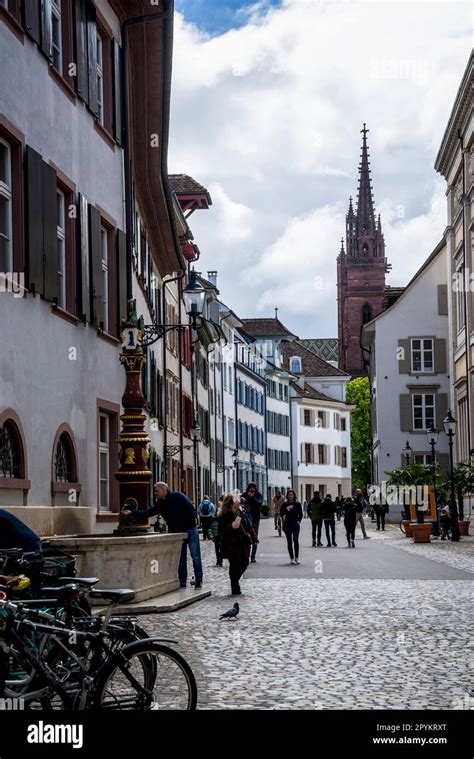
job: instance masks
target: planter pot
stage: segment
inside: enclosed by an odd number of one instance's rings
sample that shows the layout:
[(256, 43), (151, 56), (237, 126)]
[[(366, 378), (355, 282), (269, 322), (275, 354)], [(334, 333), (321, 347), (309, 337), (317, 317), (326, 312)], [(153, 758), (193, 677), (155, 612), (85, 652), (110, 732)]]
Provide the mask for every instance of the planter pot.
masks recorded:
[(470, 522), (469, 518), (464, 520), (459, 520), (458, 525), (459, 523), (460, 536), (465, 536), (469, 535), (469, 526)]
[(410, 521), (408, 520), (403, 520), (402, 523), (403, 526), (405, 531), (405, 536), (409, 538), (413, 537), (412, 536), (412, 526)]
[(423, 523), (412, 523), (411, 527), (413, 539), (415, 543), (425, 543), (430, 542), (430, 537), (432, 529), (432, 525), (431, 522)]

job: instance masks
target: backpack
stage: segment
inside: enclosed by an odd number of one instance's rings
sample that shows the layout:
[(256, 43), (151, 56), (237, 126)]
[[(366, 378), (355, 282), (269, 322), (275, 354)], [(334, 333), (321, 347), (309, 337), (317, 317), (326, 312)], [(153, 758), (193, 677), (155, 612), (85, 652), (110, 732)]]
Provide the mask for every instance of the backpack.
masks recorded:
[(208, 516), (210, 511), (210, 504), (208, 500), (201, 505), (201, 507), (200, 511), (202, 516)]

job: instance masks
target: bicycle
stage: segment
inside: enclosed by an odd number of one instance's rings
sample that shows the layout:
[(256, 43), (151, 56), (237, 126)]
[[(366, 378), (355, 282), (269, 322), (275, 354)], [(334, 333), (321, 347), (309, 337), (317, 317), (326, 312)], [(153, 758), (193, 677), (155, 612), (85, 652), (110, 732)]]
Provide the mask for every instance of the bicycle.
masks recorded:
[(280, 515), (279, 514), (276, 518), (276, 528), (278, 532), (279, 537), (283, 536), (282, 535), (282, 519)]
[[(23, 699), (29, 709), (38, 703), (44, 708), (77, 709), (124, 709), (152, 710), (165, 708), (195, 710), (197, 702), (197, 689), (193, 672), (184, 658), (164, 643), (178, 644), (175, 640), (155, 637), (136, 641), (115, 649), (110, 645), (106, 628), (94, 631), (86, 627), (84, 631), (63, 626), (53, 615), (41, 610), (27, 609), (4, 598), (0, 600), (0, 696)], [(13, 646), (18, 660), (34, 674), (27, 685), (5, 677), (8, 672), (8, 656)], [(49, 659), (42, 657), (28, 635), (32, 633), (48, 636), (56, 642), (62, 658)], [(124, 602), (132, 591), (104, 591), (113, 602)], [(78, 639), (87, 651), (86, 655), (80, 653), (75, 645)]]

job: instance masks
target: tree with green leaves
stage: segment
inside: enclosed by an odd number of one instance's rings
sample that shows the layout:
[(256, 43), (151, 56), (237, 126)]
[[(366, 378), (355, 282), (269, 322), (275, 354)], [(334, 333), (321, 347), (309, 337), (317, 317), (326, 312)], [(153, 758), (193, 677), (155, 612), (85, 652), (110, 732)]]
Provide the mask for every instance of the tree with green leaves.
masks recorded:
[(346, 402), (356, 407), (352, 410), (351, 437), (352, 461), (352, 479), (353, 487), (366, 491), (367, 485), (371, 483), (371, 449), (372, 445), (370, 395), (370, 385), (367, 377), (362, 377), (351, 380), (347, 385), (346, 392)]

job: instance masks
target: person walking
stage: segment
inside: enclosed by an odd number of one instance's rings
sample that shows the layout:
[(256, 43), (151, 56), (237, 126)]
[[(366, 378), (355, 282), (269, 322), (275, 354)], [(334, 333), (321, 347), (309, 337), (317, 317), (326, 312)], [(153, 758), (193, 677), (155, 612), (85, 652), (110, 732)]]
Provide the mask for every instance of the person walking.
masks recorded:
[(211, 524), (208, 532), (208, 536), (210, 540), (212, 539), (214, 543), (216, 559), (216, 566), (223, 567), (220, 549), (219, 521), (218, 515), (221, 508), (222, 508), (222, 501), (221, 499), (219, 510), (216, 510), (211, 520)]
[(211, 500), (208, 495), (204, 495), (204, 496), (200, 503), (198, 511), (202, 528), (203, 540), (204, 542), (208, 538), (208, 534), (214, 514), (216, 513), (216, 508)]
[(308, 502), (305, 500), (303, 503), (303, 518), (307, 518), (308, 516)]
[(200, 549), (199, 535), (197, 527), (195, 508), (186, 495), (178, 491), (171, 491), (166, 482), (157, 482), (154, 487), (155, 502), (150, 508), (133, 512), (125, 509), (121, 512), (126, 516), (132, 514), (142, 518), (148, 518), (155, 515), (161, 516), (166, 522), (170, 533), (187, 533), (187, 538), (183, 541), (178, 570), (178, 574), (181, 588), (185, 588), (187, 584), (187, 552), (188, 546), (190, 552), (194, 570), (195, 584), (195, 589), (202, 588), (203, 573)]
[(240, 580), (249, 564), (250, 552), (252, 543), (258, 542), (258, 538), (248, 521), (241, 507), (239, 497), (231, 493), (224, 497), (221, 509), (219, 513), (220, 557), (229, 559), (229, 575), (232, 595), (241, 595)]
[(388, 510), (388, 505), (381, 503), (374, 504), (374, 508), (376, 519), (377, 526), (376, 528), (379, 532), (380, 530), (385, 531), (385, 516)]
[(361, 489), (356, 489), (355, 496), (353, 500), (356, 506), (356, 527), (359, 523), (365, 540), (369, 538), (366, 532), (363, 514), (367, 504), (363, 496), (363, 493)]
[(343, 503), (340, 497), (338, 495), (335, 499), (334, 504), (335, 502), (336, 515), (337, 521), (340, 521), (341, 519), (342, 514), (343, 510)]
[(281, 509), (281, 516), (283, 520), (283, 528), (287, 541), (287, 546), (291, 564), (300, 564), (299, 557), (299, 540), (300, 524), (303, 517), (303, 512), (301, 503), (297, 501), (295, 490), (290, 489), (287, 492), (285, 501)]
[[(251, 514), (252, 520), (251, 526), (258, 537), (261, 514), (261, 507), (263, 503), (263, 497), (258, 491), (255, 483), (249, 483), (243, 497), (245, 497), (246, 503), (249, 508)], [(257, 540), (252, 546), (250, 559), (251, 563), (256, 563)]]
[(322, 504), (322, 515), (325, 527), (327, 542), (327, 547), (337, 547), (335, 540), (335, 505), (330, 494), (327, 494)]
[(352, 498), (348, 497), (343, 504), (344, 520), (344, 524), (346, 532), (347, 544), (347, 548), (355, 548), (355, 539), (356, 517), (356, 507)]
[(322, 503), (319, 491), (315, 491), (313, 496), (308, 505), (308, 515), (312, 524), (312, 547), (316, 547), (316, 529), (317, 531), (317, 546), (322, 546), (321, 538), (322, 528)]
[(280, 490), (277, 489), (274, 496), (272, 500), (272, 507), (274, 519), (274, 527), (276, 531), (278, 528), (278, 520), (280, 516), (280, 511), (282, 506), (285, 501), (285, 497), (283, 495)]

